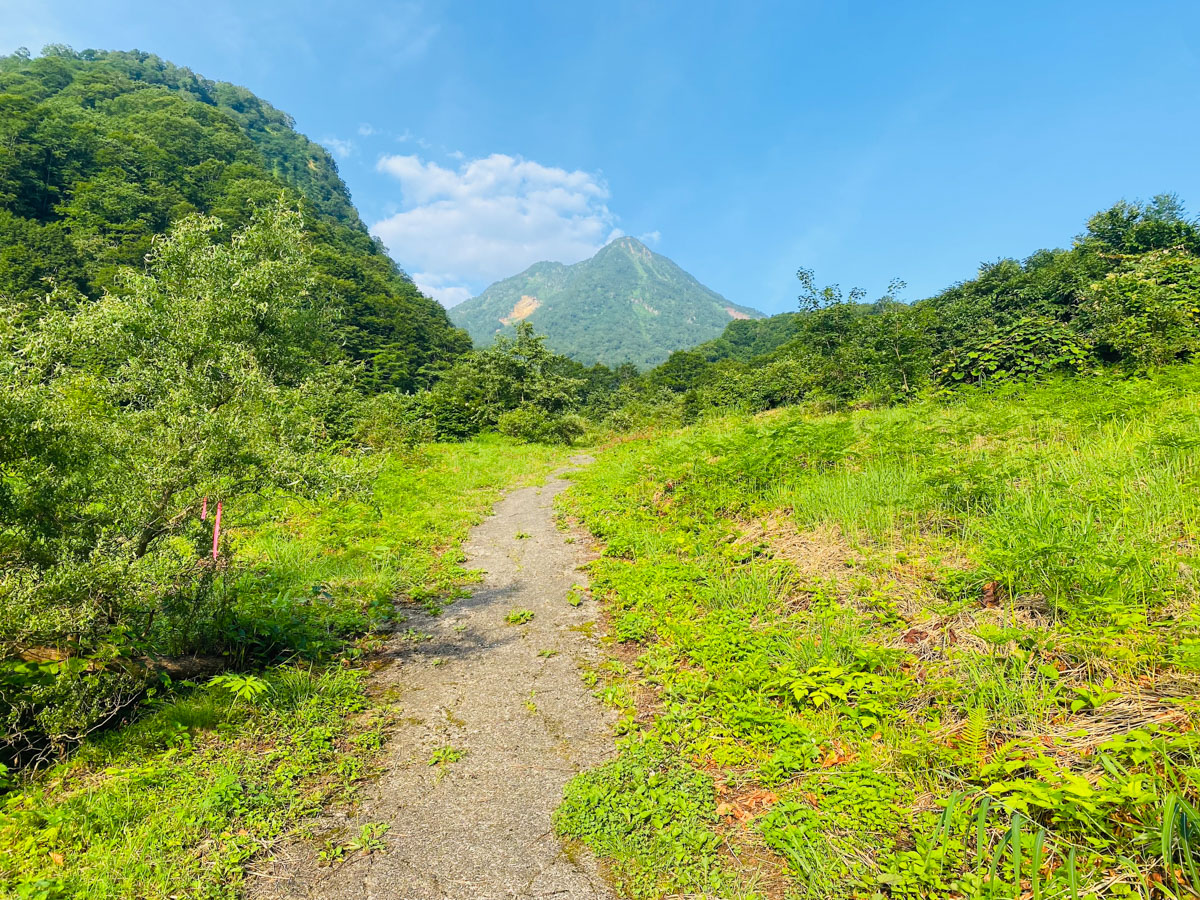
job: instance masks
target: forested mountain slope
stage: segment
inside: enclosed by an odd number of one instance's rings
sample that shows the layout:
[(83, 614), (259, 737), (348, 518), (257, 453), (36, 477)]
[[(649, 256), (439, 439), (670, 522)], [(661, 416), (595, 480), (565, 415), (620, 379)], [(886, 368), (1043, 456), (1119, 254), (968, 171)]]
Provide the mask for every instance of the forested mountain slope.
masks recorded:
[(330, 335), (351, 359), (364, 363), (363, 386), (412, 389), (428, 382), (421, 369), (453, 358), (470, 346), (465, 336), (451, 326), (441, 306), (423, 295), (367, 232), (327, 151), (295, 130), (292, 118), (243, 88), (206, 79), (148, 53), (96, 51), (49, 47), (36, 59), (23, 52), (0, 58), (0, 303), (35, 314), (52, 286), (97, 298), (109, 286), (121, 265), (140, 266), (153, 238), (186, 214), (200, 212), (221, 219), (226, 237), (248, 222), (254, 208), (276, 201), (282, 192), (301, 202), (314, 243), (319, 286), (337, 298), (343, 313)]
[(758, 311), (734, 304), (703, 285), (667, 257), (655, 253), (635, 238), (621, 237), (601, 249), (594, 257), (569, 266), (553, 262), (539, 262), (520, 274), (492, 285), (482, 294), (450, 310), (452, 319), (469, 332), (477, 345), (488, 345), (497, 334), (511, 334), (518, 321), (529, 321), (539, 333), (547, 335), (549, 347), (587, 365), (598, 362), (613, 366), (628, 362), (644, 367), (663, 362), (671, 352), (718, 337), (728, 321), (762, 317)]

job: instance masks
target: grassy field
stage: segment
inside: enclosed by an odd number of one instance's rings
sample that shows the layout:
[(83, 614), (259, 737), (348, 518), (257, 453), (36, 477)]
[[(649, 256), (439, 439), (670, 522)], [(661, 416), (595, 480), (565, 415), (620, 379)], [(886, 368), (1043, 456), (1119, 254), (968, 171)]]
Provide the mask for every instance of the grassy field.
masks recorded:
[[(333, 500), (317, 506), (272, 503), (264, 526), (238, 537), (238, 564), (219, 585), (242, 627), (241, 657), (230, 664), (273, 658), (277, 666), (198, 683), (167, 684), (144, 701), (130, 725), (98, 734), (59, 764), (19, 782), (0, 799), (0, 895), (37, 900), (72, 898), (239, 897), (254, 857), (323, 806), (350, 798), (385, 739), (388, 719), (397, 709), (389, 698), (371, 696), (359, 660), (383, 639), (379, 627), (404, 629), (404, 602), (437, 609), (470, 580), (458, 548), (469, 526), (483, 517), (503, 489), (541, 477), (565, 459), (567, 451), (484, 438), (467, 444), (435, 445), (386, 459), (367, 498)], [(369, 849), (380, 835), (364, 833), (328, 850), (339, 857)]]
[(1200, 741), (1193, 730), (1200, 707), (1200, 367), (1180, 367), (1143, 379), (1090, 378), (975, 392), (892, 409), (814, 416), (799, 410), (712, 421), (677, 433), (613, 446), (582, 474), (564, 502), (607, 545), (592, 582), (610, 617), (612, 660), (593, 675), (605, 698), (626, 710), (619, 759), (573, 781), (555, 820), (560, 833), (584, 842), (608, 860), (616, 880), (635, 898), (711, 890), (724, 896), (1040, 898), (1098, 896), (1185, 897), (1200, 891)]

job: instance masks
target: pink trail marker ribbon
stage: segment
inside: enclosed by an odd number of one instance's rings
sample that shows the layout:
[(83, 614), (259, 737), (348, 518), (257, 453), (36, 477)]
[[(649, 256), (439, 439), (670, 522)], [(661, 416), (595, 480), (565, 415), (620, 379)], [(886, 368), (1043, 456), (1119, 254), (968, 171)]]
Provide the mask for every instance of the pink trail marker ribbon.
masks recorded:
[(207, 496), (205, 496), (202, 501), (201, 516), (201, 520), (204, 521), (207, 519)]
[(214, 522), (214, 531), (212, 551), (212, 557), (214, 561), (218, 559), (219, 550), (220, 530), (222, 514), (222, 502), (218, 500)]

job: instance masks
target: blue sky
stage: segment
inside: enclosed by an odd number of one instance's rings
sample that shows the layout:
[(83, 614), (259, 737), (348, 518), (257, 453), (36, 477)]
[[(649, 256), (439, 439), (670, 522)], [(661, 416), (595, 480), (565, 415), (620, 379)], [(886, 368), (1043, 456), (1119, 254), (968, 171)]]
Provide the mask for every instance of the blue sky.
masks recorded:
[(776, 312), (794, 308), (797, 266), (812, 267), (819, 281), (862, 286), (874, 297), (896, 276), (908, 281), (907, 299), (917, 299), (974, 274), (980, 262), (1068, 244), (1089, 214), (1118, 200), (1173, 190), (1200, 212), (1200, 2), (809, 3), (603, 2), (298, 2), (212, 0), (204, 4), (89, 0), (0, 0), (0, 51), (61, 41), (76, 47), (150, 50), (210, 78), (239, 82), (293, 115), (300, 130), (331, 147), (363, 216), (417, 281), (447, 303), (456, 301), (542, 258), (576, 262), (616, 234), (638, 235), (733, 301)]

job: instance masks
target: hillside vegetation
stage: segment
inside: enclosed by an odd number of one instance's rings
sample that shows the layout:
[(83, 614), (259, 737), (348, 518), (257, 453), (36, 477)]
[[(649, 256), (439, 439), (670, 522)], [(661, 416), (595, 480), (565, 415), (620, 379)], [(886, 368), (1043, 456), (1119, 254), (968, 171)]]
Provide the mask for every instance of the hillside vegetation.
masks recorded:
[(1200, 231), (1174, 195), (1162, 195), (1147, 203), (1120, 203), (1093, 216), (1069, 250), (1040, 250), (1024, 260), (1004, 259), (983, 266), (978, 276), (912, 305), (897, 300), (902, 283), (873, 303), (866, 303), (862, 291), (817, 286), (812, 271), (800, 270), (800, 312), (759, 321), (732, 323), (720, 339), (674, 355), (645, 379), (648, 389), (669, 388), (687, 417), (718, 407), (759, 411), (802, 401), (873, 404), (903, 402), (929, 391), (1111, 366), (1137, 371), (1193, 358), (1200, 346)]
[(619, 759), (575, 780), (557, 817), (558, 828), (609, 859), (620, 886), (635, 898), (713, 891), (721, 895), (968, 897), (1190, 896), (1195, 889), (1200, 796), (1200, 700), (1200, 368), (1184, 365), (1147, 378), (1103, 377), (960, 391), (952, 398), (890, 409), (819, 415), (800, 409), (748, 419), (737, 416), (612, 447), (580, 475), (566, 507), (606, 544), (592, 587), (607, 609), (614, 659), (597, 671), (601, 695), (626, 713)]
[(221, 220), (223, 240), (248, 223), (254, 209), (285, 198), (301, 206), (314, 251), (315, 289), (338, 299), (339, 317), (327, 326), (326, 339), (364, 367), (356, 377), (364, 389), (415, 388), (430, 382), (427, 368), (450, 360), (470, 346), (464, 334), (451, 327), (442, 306), (423, 296), (366, 231), (327, 151), (294, 130), (292, 119), (240, 86), (208, 80), (144, 52), (75, 51), (51, 46), (37, 59), (22, 53), (0, 58), (0, 303), (10, 316), (15, 307), (36, 318), (49, 305), (66, 307), (78, 296), (94, 299), (116, 286), (122, 266), (140, 266), (155, 237), (187, 215), (201, 213)]
[(499, 335), (512, 337), (519, 322), (526, 322), (546, 336), (549, 348), (587, 366), (599, 363), (614, 367), (627, 363), (643, 369), (664, 362), (671, 352), (717, 337), (731, 319), (762, 317), (760, 312), (734, 304), (703, 285), (668, 258), (654, 252), (633, 237), (621, 237), (604, 246), (594, 257), (569, 266), (554, 262), (539, 262), (524, 272), (490, 286), (482, 294), (450, 309), (452, 321), (467, 330), (478, 347), (486, 347)]

